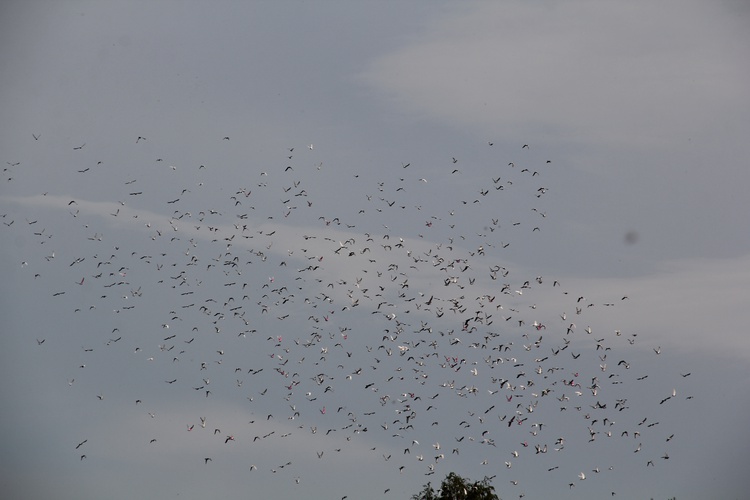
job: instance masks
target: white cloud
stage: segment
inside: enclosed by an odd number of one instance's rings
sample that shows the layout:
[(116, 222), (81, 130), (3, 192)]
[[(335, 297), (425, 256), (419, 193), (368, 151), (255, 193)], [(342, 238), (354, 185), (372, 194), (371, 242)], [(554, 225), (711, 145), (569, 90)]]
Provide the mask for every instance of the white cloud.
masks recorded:
[[(750, 342), (744, 328), (750, 321), (750, 312), (747, 307), (747, 291), (750, 287), (750, 255), (733, 259), (693, 259), (673, 261), (662, 264), (656, 273), (638, 278), (595, 280), (571, 280), (571, 284), (594, 297), (606, 297), (588, 315), (598, 320), (605, 319), (599, 313), (606, 313), (606, 320), (616, 329), (620, 324), (626, 329), (623, 334), (638, 333), (638, 344), (649, 349), (661, 345), (687, 353), (704, 355), (714, 358), (747, 358), (750, 354)], [(601, 303), (613, 298), (617, 307), (601, 307)], [(619, 295), (627, 295), (629, 299), (621, 303)]]
[(746, 94), (747, 68), (735, 63), (742, 58), (737, 42), (739, 23), (728, 17), (721, 7), (708, 8), (704, 2), (677, 2), (654, 4), (650, 2), (605, 2), (573, 1), (548, 4), (523, 2), (481, 3), (447, 17), (424, 34), (421, 41), (379, 58), (361, 75), (364, 81), (385, 93), (398, 105), (462, 126), (474, 126), (520, 141), (533, 129), (545, 128), (546, 132), (572, 142), (584, 138), (619, 146), (637, 139), (640, 144), (658, 143), (666, 137), (693, 137), (710, 131), (710, 116), (721, 116), (733, 122)]

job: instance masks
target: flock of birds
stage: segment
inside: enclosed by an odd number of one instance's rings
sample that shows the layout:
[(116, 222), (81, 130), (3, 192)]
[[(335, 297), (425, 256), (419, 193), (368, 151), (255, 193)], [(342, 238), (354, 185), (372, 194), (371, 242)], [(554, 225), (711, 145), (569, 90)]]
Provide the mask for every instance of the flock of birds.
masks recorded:
[[(254, 474), (285, 474), (297, 484), (312, 472), (295, 467), (301, 453), (320, 461), (366, 443), (369, 454), (392, 465), (393, 474), (444, 475), (471, 458), (476, 473), (498, 478), (499, 492), (514, 491), (522, 498), (530, 486), (514, 474), (523, 467), (541, 471), (543, 479), (570, 489), (612, 472), (614, 466), (591, 459), (581, 466), (580, 450), (593, 457), (605, 448), (640, 457), (643, 467), (657, 467), (667, 459), (675, 434), (652, 414), (685, 398), (675, 387), (654, 401), (633, 403), (649, 380), (635, 332), (592, 326), (586, 318), (592, 308), (629, 307), (627, 294), (593, 301), (553, 277), (520, 274), (503, 255), (511, 245), (530, 244), (548, 221), (546, 172), (553, 167), (550, 161), (529, 161), (530, 145), (519, 146), (512, 161), (499, 162), (495, 175), (474, 186), (460, 159), (451, 157), (429, 173), (406, 162), (391, 169), (322, 180), (328, 167), (312, 156), (319, 151), (311, 144), (280, 150), (277, 166), (243, 172), (244, 183), (226, 182), (219, 164), (173, 165), (156, 155), (144, 174), (106, 170), (108, 162), (87, 155), (73, 167), (79, 198), (45, 185), (33, 197), (4, 197), (10, 210), (0, 214), (4, 241), (24, 239), (33, 247), (20, 265), (40, 296), (47, 296), (65, 324), (97, 331), (77, 353), (66, 386), (73, 387), (99, 378), (90, 368), (102, 353), (121, 361), (134, 378), (146, 377), (129, 404), (148, 419), (159, 420), (161, 407), (175, 399), (197, 410), (181, 424), (183, 439), (201, 432), (223, 446), (184, 459), (219, 467), (225, 449), (272, 441), (282, 448), (305, 434), (309, 439), (283, 462), (264, 463), (260, 455), (246, 469)], [(248, 416), (245, 426), (226, 429), (219, 411), (210, 413), (213, 399), (244, 406)], [(89, 435), (71, 439), (71, 457), (84, 464), (103, 451)], [(4, 170), (8, 187), (33, 174), (34, 166), (13, 160)], [(40, 350), (67, 342), (64, 327), (58, 334), (35, 337)], [(92, 404), (105, 404), (121, 390), (112, 385), (89, 394)], [(146, 446), (169, 446), (169, 437), (140, 436)], [(358, 206), (332, 200), (361, 195)], [(42, 207), (41, 215), (23, 216), (30, 205)], [(74, 154), (85, 154), (90, 145), (71, 145)], [(140, 148), (152, 142), (139, 135), (133, 147)], [(429, 188), (449, 184), (448, 196)], [(103, 201), (100, 193), (118, 193)], [(36, 133), (34, 145), (46, 138)]]

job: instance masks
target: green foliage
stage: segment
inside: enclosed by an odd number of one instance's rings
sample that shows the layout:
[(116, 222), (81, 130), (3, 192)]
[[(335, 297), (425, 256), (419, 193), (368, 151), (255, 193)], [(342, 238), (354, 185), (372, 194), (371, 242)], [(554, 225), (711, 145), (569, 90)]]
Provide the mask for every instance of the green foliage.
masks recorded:
[(500, 500), (494, 491), (494, 487), (490, 485), (491, 479), (487, 477), (479, 481), (472, 482), (468, 479), (451, 472), (443, 481), (439, 490), (436, 493), (429, 482), (421, 492), (412, 496), (410, 500)]

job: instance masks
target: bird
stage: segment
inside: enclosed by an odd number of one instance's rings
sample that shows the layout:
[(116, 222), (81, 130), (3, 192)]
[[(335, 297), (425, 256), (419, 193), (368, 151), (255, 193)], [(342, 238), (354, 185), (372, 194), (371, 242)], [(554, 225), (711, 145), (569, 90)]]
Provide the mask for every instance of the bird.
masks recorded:
[[(302, 431), (318, 442), (315, 455), (299, 454), (301, 461), (313, 459), (313, 474), (357, 448), (383, 461), (392, 477), (384, 476), (384, 494), (391, 492), (393, 475), (439, 472), (438, 461), (456, 470), (464, 464), (487, 465), (497, 457), (520, 474), (556, 471), (546, 436), (558, 436), (551, 452), (605, 442), (613, 453), (630, 454), (633, 442), (612, 436), (674, 440), (666, 418), (680, 410), (675, 381), (665, 400), (629, 396), (657, 378), (649, 369), (662, 358), (639, 359), (628, 350), (636, 338), (626, 333), (627, 323), (591, 338), (605, 312), (596, 307), (628, 298), (619, 291), (602, 303), (579, 283), (563, 283), (533, 270), (532, 250), (526, 268), (512, 266), (505, 252), (544, 243), (524, 240), (527, 233), (542, 237), (554, 220), (555, 200), (548, 195), (566, 187), (540, 182), (547, 170), (500, 158), (504, 151), (492, 148), (493, 158), (483, 171), (477, 157), (461, 151), (440, 153), (451, 180), (426, 178), (424, 162), (395, 160), (366, 171), (354, 164), (349, 178), (335, 163), (324, 172), (319, 158), (308, 165), (297, 148), (282, 147), (277, 162), (262, 160), (248, 151), (247, 168), (233, 176), (228, 160), (212, 156), (210, 138), (199, 160), (184, 159), (151, 134), (148, 146), (145, 137), (123, 139), (139, 163), (145, 150), (157, 149), (157, 163), (178, 156), (168, 170), (135, 165), (138, 175), (102, 180), (102, 170), (84, 163), (74, 185), (76, 200), (49, 192), (33, 213), (23, 213), (23, 205), (7, 205), (3, 228), (14, 241), (24, 241), (19, 278), (30, 282), (18, 288), (19, 298), (54, 311), (59, 323), (82, 326), (62, 336), (36, 332), (35, 363), (46, 363), (50, 347), (72, 342), (75, 359), (61, 351), (62, 361), (86, 368), (77, 379), (106, 382), (106, 373), (135, 373), (132, 396), (155, 423), (175, 423), (169, 414), (151, 407), (143, 385), (155, 382), (188, 417), (185, 450), (205, 439), (244, 442), (244, 434), (203, 433), (209, 416), (215, 425), (229, 418), (215, 404), (236, 404), (255, 430), (251, 446), (275, 450), (273, 454), (260, 452), (258, 481), (267, 481), (267, 470), (280, 477), (293, 467), (269, 461), (292, 451)], [(79, 412), (86, 424), (117, 432), (91, 405), (104, 396), (90, 392)], [(135, 430), (134, 442), (182, 446), (154, 426)], [(571, 456), (569, 469), (599, 471), (584, 460)], [(46, 213), (42, 205), (76, 206), (58, 217)], [(448, 454), (437, 440), (436, 430), (456, 440)], [(106, 409), (126, 389), (109, 385)], [(664, 375), (666, 384), (690, 375), (677, 369)], [(233, 446), (210, 451), (220, 459), (240, 449)], [(657, 413), (665, 434), (649, 434)], [(88, 335), (83, 353), (74, 344), (79, 335)], [(27, 142), (38, 150), (51, 142), (46, 131), (44, 142)], [(107, 340), (86, 328), (113, 332)], [(182, 391), (186, 379), (198, 394)], [(93, 143), (87, 154), (107, 150)], [(177, 461), (201, 459), (188, 452)], [(9, 224), (23, 216), (28, 226)], [(189, 421), (199, 414), (199, 429)]]

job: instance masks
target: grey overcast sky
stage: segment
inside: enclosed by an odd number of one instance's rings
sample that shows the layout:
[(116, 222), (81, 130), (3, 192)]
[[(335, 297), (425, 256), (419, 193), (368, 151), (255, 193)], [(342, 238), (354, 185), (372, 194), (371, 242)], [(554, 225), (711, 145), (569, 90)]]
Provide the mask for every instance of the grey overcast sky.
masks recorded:
[(750, 230), (750, 150), (750, 7), (743, 1), (600, 1), (228, 2), (5, 1), (0, 7), (0, 219), (0, 308), (3, 415), (0, 487), (8, 499), (258, 498), (367, 499), (407, 498), (452, 471), (476, 480), (489, 475), (501, 498), (747, 498), (750, 403)]

